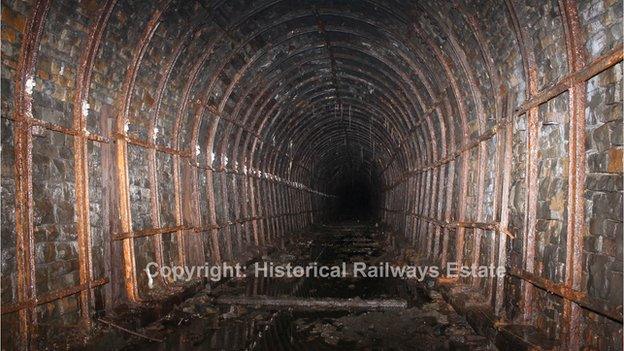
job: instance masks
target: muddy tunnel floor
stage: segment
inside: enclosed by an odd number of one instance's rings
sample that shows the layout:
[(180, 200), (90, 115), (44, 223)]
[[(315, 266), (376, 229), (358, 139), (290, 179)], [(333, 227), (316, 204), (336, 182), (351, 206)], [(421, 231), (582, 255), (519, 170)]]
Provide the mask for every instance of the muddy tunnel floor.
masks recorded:
[[(257, 277), (250, 274), (243, 278), (230, 279), (216, 286), (208, 285), (196, 294), (175, 307), (172, 311), (156, 322), (137, 330), (110, 328), (90, 343), (90, 349), (143, 350), (381, 350), (482, 350), (491, 348), (487, 339), (476, 334), (463, 317), (459, 316), (437, 291), (416, 280), (387, 277), (354, 277), (347, 272), (346, 276), (322, 278), (318, 277), (284, 278)], [(343, 222), (332, 225), (316, 226), (258, 259), (256, 264), (303, 265), (312, 262), (327, 266), (351, 265), (355, 262), (362, 262), (370, 266), (383, 262), (392, 262), (393, 253), (387, 232), (375, 223)], [(252, 269), (247, 266), (246, 274)]]

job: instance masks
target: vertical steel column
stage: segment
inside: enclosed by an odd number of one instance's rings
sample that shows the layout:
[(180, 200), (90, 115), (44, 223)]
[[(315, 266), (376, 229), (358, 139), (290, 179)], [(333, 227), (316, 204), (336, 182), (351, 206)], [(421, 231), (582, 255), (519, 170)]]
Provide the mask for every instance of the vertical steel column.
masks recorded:
[[(444, 215), (444, 221), (449, 222), (452, 217), (452, 210), (454, 187), (455, 161), (456, 160), (451, 160), (446, 164), (447, 169), (446, 172), (447, 176), (446, 187), (446, 195)], [(448, 90), (444, 90), (443, 95), (444, 110), (446, 113), (442, 116), (443, 118), (445, 114), (449, 120), (448, 126), (450, 145), (447, 146), (445, 141), (443, 145), (446, 151), (444, 153), (445, 157), (454, 153), (456, 149), (455, 128), (454, 123), (452, 123), (453, 113), (448, 94)], [(441, 255), (441, 266), (446, 266), (448, 257), (448, 245), (450, 232), (448, 228), (442, 228), (443, 233)]]
[[(507, 98), (507, 108), (503, 110), (506, 117), (510, 121), (500, 132), (498, 141), (500, 145), (499, 152), (501, 159), (500, 163), (502, 167), (499, 177), (501, 177), (500, 196), (500, 212), (499, 225), (501, 231), (508, 232), (509, 212), (509, 195), (511, 179), (513, 135), (513, 125), (512, 121), (513, 115), (513, 109), (511, 101)], [(496, 279), (496, 284), (494, 296), (494, 308), (496, 315), (500, 315), (503, 310), (505, 277)], [(497, 265), (500, 267), (506, 267), (507, 259), (506, 247), (507, 243), (507, 236), (498, 234), (498, 240)]]
[[(248, 200), (250, 196), (249, 193), (248, 179), (246, 175), (237, 174), (238, 179), (240, 186), (240, 198), (239, 205), (241, 221), (242, 220), (246, 221), (240, 225), (245, 233), (245, 239), (248, 245), (251, 244), (252, 240), (254, 239), (253, 236), (251, 224), (249, 221), (250, 214), (249, 213), (249, 209), (247, 205)], [(253, 241), (255, 244), (255, 240)]]
[[(225, 218), (225, 221), (220, 229), (225, 239), (227, 256), (228, 260), (235, 260), (235, 249), (237, 230), (235, 223), (235, 218), (230, 218), (230, 207), (237, 205), (231, 200), (230, 191), (235, 194), (235, 190), (232, 186), (230, 177), (233, 177), (233, 174), (228, 173), (227, 166), (234, 161), (229, 159), (228, 148), (229, 126), (231, 122), (222, 117), (223, 127), (221, 142), (219, 146), (219, 151), (217, 157), (221, 157), (219, 172), (221, 189), (220, 190), (222, 197), (222, 201)], [(218, 113), (223, 117), (223, 111), (218, 109)]]
[(206, 189), (204, 190), (206, 193), (208, 204), (209, 217), (209, 221), (208, 225), (209, 229), (210, 237), (209, 237), (212, 254), (212, 258), (211, 260), (213, 264), (218, 264), (222, 262), (220, 245), (219, 241), (218, 234), (216, 219), (216, 214), (214, 190), (213, 180), (214, 172), (211, 168), (206, 170)]
[[(115, 147), (116, 151), (116, 171), (119, 202), (120, 228), (122, 232), (127, 233), (132, 231), (132, 223), (130, 207), (129, 190), (127, 160), (127, 141), (123, 138), (117, 138)], [(131, 301), (138, 301), (138, 296), (135, 272), (134, 247), (134, 241), (132, 237), (122, 239), (123, 252), (124, 276), (124, 283), (126, 290), (127, 298)], [(118, 133), (123, 132), (125, 128), (125, 123), (123, 118), (117, 118), (116, 131)]]
[[(436, 160), (439, 158), (438, 153), (438, 147), (435, 133), (431, 117), (431, 113), (435, 110), (435, 106), (436, 102), (434, 101), (425, 114), (429, 135), (430, 145), (431, 150), (428, 157), (432, 160)], [(437, 186), (438, 177), (437, 176), (436, 168), (432, 168), (427, 171), (431, 180), (431, 185), (427, 188), (430, 192), (427, 198), (429, 201), (427, 204), (427, 216), (432, 217), (436, 216), (432, 214), (435, 207), (436, 201), (438, 199)], [(431, 256), (431, 259), (435, 259), (435, 254), (433, 247), (434, 235), (436, 237), (439, 229), (437, 226), (427, 222), (426, 226), (427, 228), (427, 246), (428, 255)]]
[(230, 212), (232, 207), (234, 209), (233, 213), (234, 217), (229, 221), (233, 223), (230, 227), (232, 232), (235, 237), (232, 239), (237, 243), (238, 249), (238, 254), (240, 254), (241, 247), (242, 243), (242, 224), (239, 223), (240, 218), (239, 202), (241, 194), (239, 193), (237, 181), (236, 165), (232, 165), (233, 171), (230, 176), (231, 178), (229, 182), (231, 184), (230, 191), (228, 197), (230, 200)]
[[(497, 69), (492, 65), (492, 55), (488, 47), (487, 42), (481, 30), (477, 19), (474, 13), (466, 14), (467, 21), (477, 42), (486, 66), (493, 91), (502, 85)], [(502, 157), (504, 150), (504, 143), (506, 132), (506, 128), (496, 130), (498, 134), (496, 141), (497, 145), (496, 152), (498, 157), (495, 168), (494, 205), (493, 212), (496, 217), (499, 211), (502, 175), (501, 169), (506, 160)], [(496, 243), (498, 240), (499, 244), (498, 248), (500, 251), (500, 245), (505, 245), (506, 235), (493, 235), (491, 242), (491, 247), (490, 264), (495, 264), (496, 248)], [(501, 106), (501, 98), (500, 94), (495, 94), (494, 104), (496, 116), (499, 116), (498, 121), (499, 125), (507, 117), (511, 118), (511, 114), (505, 116)], [(465, 13), (469, 13), (460, 3), (459, 7)], [(494, 299), (495, 293), (490, 290), (490, 297)]]
[[(568, 206), (565, 285), (574, 290), (580, 290), (582, 277), (582, 254), (583, 238), (585, 231), (585, 208), (584, 193), (586, 172), (585, 167), (585, 121), (586, 81), (581, 81), (571, 86), (569, 90), (569, 113), (570, 117), (568, 151), (569, 156), (568, 179)], [(581, 38), (581, 30), (579, 21), (577, 4), (575, 0), (559, 0), (558, 5), (564, 19), (563, 23), (566, 43), (568, 70), (572, 73), (577, 72), (586, 65), (586, 54)], [(568, 336), (564, 343), (569, 350), (578, 350), (580, 341), (580, 322), (581, 314), (580, 307), (575, 303), (565, 299), (563, 314), (564, 323), (563, 336)]]
[[(446, 178), (445, 171), (448, 166), (448, 163), (439, 165), (435, 170), (438, 175), (437, 177), (438, 181), (437, 190), (437, 206), (434, 217), (437, 220), (443, 220), (444, 212), (442, 198), (446, 199), (444, 185), (449, 182)], [(438, 117), (441, 141), (441, 157), (448, 157), (446, 142), (447, 140), (447, 132), (446, 123), (444, 119), (444, 111), (441, 105), (442, 97), (443, 92), (436, 97), (436, 106), (432, 113), (435, 111)], [(435, 227), (435, 239), (433, 244), (432, 253), (434, 259), (439, 265), (442, 259), (441, 254), (441, 241), (444, 234), (444, 228), (437, 225)]]
[[(73, 128), (80, 133), (74, 137), (74, 159), (76, 167), (76, 192), (78, 221), (77, 226), (79, 246), (80, 269), (80, 284), (90, 284), (92, 271), (91, 242), (89, 210), (89, 200), (88, 157), (86, 139), (86, 113), (82, 107), (88, 98), (92, 71), (95, 56), (100, 46), (103, 33), (111, 13), (117, 1), (109, 0), (99, 10), (98, 19), (91, 28), (87, 48), (81, 56), (76, 78), (76, 93), (73, 100), (74, 105), (73, 114)], [(81, 310), (83, 323), (88, 326), (91, 322), (89, 310), (93, 291), (89, 288), (80, 292)]]
[(262, 238), (259, 232), (259, 226), (257, 216), (258, 218), (258, 213), (256, 205), (256, 189), (257, 187), (256, 180), (253, 176), (248, 169), (247, 181), (248, 187), (249, 203), (250, 215), (252, 219), (251, 224), (253, 235), (254, 241), (256, 245), (263, 245)]
[[(477, 147), (477, 190), (476, 188), (477, 195), (476, 199), (477, 203), (476, 210), (476, 218), (473, 219), (477, 222), (483, 222), (483, 212), (485, 173), (487, 165), (486, 160), (486, 141), (480, 141)], [(485, 235), (487, 231), (477, 228), (472, 229), (474, 238), (473, 247), (473, 260), (472, 264), (479, 265), (481, 246), (481, 235)], [(477, 286), (480, 280), (480, 279), (474, 276), (471, 282), (473, 286)], [(481, 133), (483, 132), (484, 128), (480, 128)]]
[[(467, 10), (463, 4), (455, 3), (466, 16), (467, 22), (471, 29), (477, 42), (486, 66), (493, 91), (502, 86), (498, 71), (493, 64), (492, 55), (481, 29), (477, 18), (473, 12)], [(504, 164), (508, 161), (504, 157), (507, 127), (497, 129), (498, 135), (496, 139), (497, 146), (496, 150), (498, 158), (496, 165), (496, 171), (494, 193), (494, 207), (492, 212), (495, 216), (495, 220), (501, 220), (497, 217), (503, 210), (500, 208), (502, 203), (501, 194), (504, 190), (500, 187), (503, 181), (505, 169)], [(498, 240), (498, 250), (504, 255), (504, 247), (506, 244), (506, 236), (499, 233), (495, 235), (491, 239), (492, 249), (490, 257), (490, 264), (494, 265), (497, 253), (495, 249)], [(499, 125), (508, 119), (511, 119), (512, 114), (505, 111), (502, 106), (502, 98), (501, 94), (495, 94), (494, 104)], [(490, 291), (490, 298), (494, 299), (496, 295), (494, 286)]]
[[(91, 77), (94, 65), (95, 57), (100, 47), (105, 29), (111, 14), (118, 0), (108, 0), (100, 9), (97, 22), (94, 24), (90, 33), (90, 39), (87, 50), (81, 60), (79, 72), (76, 82), (76, 93), (74, 101), (74, 113), (78, 112), (76, 106), (82, 106), (84, 100), (86, 102), (89, 96)], [(107, 144), (102, 144), (102, 182), (106, 187), (110, 174), (109, 169), (113, 168), (111, 164), (111, 147)], [(106, 288), (106, 294), (104, 301), (106, 307), (112, 307), (113, 296), (113, 289), (110, 283)], [(105, 136), (109, 137), (111, 128), (108, 118), (101, 118), (100, 125)], [(104, 199), (104, 207), (102, 210), (102, 218), (108, 218), (110, 214), (109, 207), (111, 203), (110, 198)], [(110, 260), (105, 260), (105, 276), (110, 277), (112, 269)], [(83, 120), (83, 126), (86, 130), (86, 120), (87, 116), (81, 113), (80, 116)], [(111, 255), (110, 246), (104, 250), (103, 256)], [(91, 299), (93, 299), (93, 291), (90, 291)], [(92, 272), (93, 268), (91, 264), (89, 268)], [(109, 237), (111, 228), (109, 226)], [(82, 108), (78, 109), (82, 112)]]
[[(504, 156), (505, 146), (504, 141), (506, 137), (505, 118), (499, 111), (497, 106), (497, 127), (496, 134), (492, 139), (495, 143), (495, 156), (493, 160), (494, 164), (493, 194), (492, 215), (491, 220), (500, 224), (500, 204), (501, 200), (500, 195), (501, 191), (502, 173), (503, 165), (505, 162)], [(497, 252), (500, 248), (498, 244), (502, 243), (504, 235), (499, 231), (490, 232), (490, 253), (487, 264), (492, 266), (496, 266), (496, 260)], [(496, 290), (495, 285), (498, 277), (490, 277), (487, 282), (488, 300), (492, 305), (495, 303)]]
[[(149, 44), (160, 22), (161, 16), (163, 12), (163, 8), (166, 8), (170, 0), (165, 0), (161, 2), (162, 8), (155, 10), (147, 24), (144, 32), (133, 52), (131, 65), (128, 69), (123, 85), (123, 93), (121, 94), (120, 107), (116, 122), (116, 152), (117, 176), (120, 200), (119, 205), (119, 210), (122, 232), (127, 233), (132, 232), (132, 222), (130, 205), (127, 157), (127, 143), (126, 134), (128, 123), (128, 117), (130, 102), (135, 81), (141, 62)], [(134, 239), (131, 237), (123, 239), (124, 274), (127, 298), (131, 301), (135, 301), (139, 300), (138, 289), (136, 279), (135, 268)]]
[[(149, 169), (150, 189), (151, 195), (151, 214), (152, 224), (154, 228), (161, 228), (160, 213), (159, 194), (157, 170), (157, 152), (156, 148), (151, 148), (148, 150), (149, 154), (148, 163)], [(154, 240), (155, 256), (156, 262), (160, 268), (163, 264), (162, 234), (157, 234), (151, 239)], [(166, 282), (159, 274), (158, 280), (164, 283)], [(153, 127), (152, 131), (148, 131), (148, 135), (153, 134)], [(153, 140), (152, 136), (149, 140)]]
[(257, 196), (254, 197), (256, 201), (254, 205), (256, 209), (257, 220), (259, 232), (258, 236), (261, 242), (265, 245), (269, 243), (270, 239), (268, 235), (268, 229), (266, 219), (265, 219), (267, 211), (266, 204), (266, 192), (265, 185), (264, 181), (258, 171), (254, 169), (255, 176), (254, 179), (255, 185), (256, 183), (255, 189)]
[[(36, 295), (35, 274), (33, 226), (32, 174), (32, 137), (30, 126), (21, 113), (16, 111), (14, 129), (14, 140), (16, 187), (16, 206), (15, 210), (16, 230), (16, 238), (17, 296), (18, 303), (25, 303), (34, 299)], [(36, 327), (37, 320), (32, 305), (19, 310), (20, 330), (20, 337), (19, 344), (27, 350), (31, 345), (31, 337)]]
[[(180, 156), (178, 153), (171, 155), (173, 163), (173, 167), (174, 217), (176, 226), (182, 226), (184, 222), (183, 213), (182, 198), (183, 190), (181, 182), (181, 168)], [(178, 264), (182, 266), (187, 265), (186, 252), (186, 239), (183, 230), (179, 230), (175, 232), (177, 246)], [(178, 143), (180, 128), (181, 111), (177, 115), (172, 138), (172, 145), (174, 149), (178, 149)]]
[[(14, 128), (15, 176), (16, 198), (15, 205), (16, 239), (17, 293), (17, 303), (26, 303), (36, 298), (34, 237), (33, 231), (32, 164), (32, 134), (28, 120), (32, 115), (32, 97), (26, 88), (27, 84), (32, 83), (34, 70), (36, 65), (39, 43), (50, 6), (51, 0), (42, 0), (37, 2), (27, 23), (19, 56), (18, 66), (16, 70), (14, 98)], [(32, 342), (33, 335), (36, 331), (37, 317), (33, 307), (30, 303), (27, 307), (19, 310), (19, 345), (24, 348), (35, 348)]]
[[(527, 147), (526, 177), (527, 191), (527, 198), (525, 210), (525, 231), (523, 259), (524, 269), (532, 274), (534, 268), (536, 220), (537, 202), (537, 175), (538, 171), (537, 166), (539, 125), (538, 106), (533, 106), (528, 110)], [(533, 96), (537, 94), (537, 71), (535, 57), (532, 48), (532, 40), (528, 33), (526, 28), (520, 25), (512, 0), (506, 0), (507, 9), (516, 34), (516, 38), (519, 44), (525, 73), (526, 85), (526, 100), (530, 100)], [(532, 315), (532, 304), (533, 286), (527, 282), (523, 281), (523, 300), (524, 304), (523, 315), (524, 321), (528, 323)]]
[[(161, 78), (157, 87), (156, 106), (153, 118), (150, 118), (147, 132), (148, 140), (156, 145), (156, 124), (161, 112), (162, 101), (166, 87), (174, 67), (182, 51), (187, 44), (187, 40), (191, 35), (194, 29), (190, 29), (183, 37), (173, 51), (172, 57), (165, 65), (164, 73)], [(155, 147), (149, 149), (149, 170), (150, 180), (151, 204), (152, 210), (151, 214), (152, 220), (152, 225), (156, 228), (160, 228), (162, 224), (160, 218), (159, 180), (157, 169), (157, 151)], [(153, 237), (156, 263), (161, 267), (163, 264), (163, 253), (162, 234), (158, 234)], [(159, 275), (158, 279), (164, 284), (168, 283), (166, 279)]]
[(209, 113), (212, 117), (208, 133), (206, 147), (206, 163), (208, 167), (206, 178), (208, 203), (210, 219), (210, 237), (213, 254), (213, 263), (219, 264), (223, 261), (219, 239), (216, 215), (215, 194), (214, 183), (215, 171), (213, 167), (213, 160), (216, 156), (214, 152), (214, 141), (218, 125), (220, 118), (218, 114), (214, 113)]
[[(193, 130), (191, 138), (190, 149), (189, 162), (180, 163), (185, 167), (186, 171), (184, 179), (188, 180), (184, 185), (185, 192), (189, 199), (184, 202), (183, 213), (189, 223), (189, 226), (194, 228), (201, 227), (200, 198), (198, 179), (199, 168), (195, 166), (198, 165), (197, 155), (195, 151), (197, 143), (197, 134), (196, 132), (199, 128), (200, 116), (196, 116), (193, 126)], [(188, 264), (201, 265), (206, 262), (206, 255), (200, 231), (197, 235), (191, 235), (197, 232), (192, 229), (188, 229), (187, 233), (187, 251), (192, 255), (193, 261)]]

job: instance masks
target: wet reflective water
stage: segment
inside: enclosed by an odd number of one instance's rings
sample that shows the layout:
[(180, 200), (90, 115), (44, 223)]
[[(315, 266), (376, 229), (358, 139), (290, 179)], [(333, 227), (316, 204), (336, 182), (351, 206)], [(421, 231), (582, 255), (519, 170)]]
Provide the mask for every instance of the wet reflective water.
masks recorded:
[[(469, 336), (474, 342), (470, 349), (479, 349), (485, 344), (437, 295), (434, 299), (421, 287), (399, 278), (257, 278), (250, 276), (243, 280), (229, 281), (210, 291), (204, 291), (186, 302), (175, 311), (141, 332), (164, 339), (162, 343), (148, 342), (134, 338), (125, 338), (116, 349), (129, 350), (359, 350), (382, 349), (404, 350), (461, 349)], [(341, 225), (319, 227), (263, 260), (304, 265), (314, 261), (324, 265), (338, 265), (344, 262), (363, 262), (374, 264), (386, 257), (388, 246), (386, 233), (375, 225), (350, 223)], [(408, 308), (402, 310), (382, 311), (331, 311), (279, 309), (259, 306), (214, 305), (215, 298), (222, 295), (242, 297), (293, 298), (310, 299), (329, 298), (352, 299), (402, 299), (408, 301)]]

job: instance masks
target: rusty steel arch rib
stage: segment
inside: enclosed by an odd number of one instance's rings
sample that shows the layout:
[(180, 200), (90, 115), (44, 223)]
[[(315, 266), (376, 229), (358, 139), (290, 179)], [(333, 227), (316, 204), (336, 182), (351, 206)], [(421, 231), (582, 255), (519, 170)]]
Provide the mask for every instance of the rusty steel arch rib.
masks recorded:
[(16, 203), (15, 212), (16, 234), (16, 256), (18, 275), (17, 304), (25, 306), (19, 310), (19, 339), (18, 344), (22, 347), (29, 348), (32, 344), (32, 330), (36, 328), (37, 318), (32, 305), (37, 299), (35, 279), (36, 273), (35, 269), (33, 221), (32, 174), (32, 135), (31, 126), (28, 121), (32, 116), (32, 96), (26, 91), (26, 84), (32, 77), (37, 60), (39, 42), (44, 28), (46, 17), (52, 1), (41, 0), (36, 3), (28, 20), (24, 35), (23, 43), (20, 50), (15, 79), (14, 104), (13, 118), (16, 124), (15, 129), (15, 159)]
[[(595, 299), (584, 285), (583, 234), (588, 231), (585, 194), (587, 169), (585, 114), (588, 80), (622, 61), (621, 44), (591, 60), (584, 35), (587, 20), (575, 0), (559, 0), (551, 7), (508, 0), (498, 6), (486, 2), (324, 1), (300, 3), (291, 0), (205, 1), (161, 0), (149, 3), (149, 11), (138, 17), (124, 12), (135, 7), (124, 0), (110, 0), (89, 7), (87, 32), (76, 62), (75, 91), (71, 96), (71, 128), (32, 118), (33, 98), (26, 86), (36, 73), (39, 53), (50, 49), (39, 45), (53, 1), (39, 0), (30, 11), (16, 68), (13, 117), (15, 131), (17, 303), (3, 306), (3, 313), (19, 312), (20, 344), (29, 346), (38, 321), (34, 309), (39, 303), (79, 294), (80, 319), (89, 325), (97, 285), (106, 284), (108, 277), (94, 281), (90, 220), (89, 143), (116, 144), (116, 198), (108, 201), (119, 207), (121, 229), (111, 240), (122, 240), (123, 288), (128, 301), (141, 302), (144, 290), (137, 282), (138, 262), (152, 254), (161, 265), (166, 254), (176, 255), (182, 265), (209, 259), (216, 263), (239, 258), (245, 245), (263, 246), (325, 217), (334, 192), (355, 174), (374, 186), (379, 217), (403, 235), (406, 246), (415, 246), (430, 262), (493, 263), (512, 266), (513, 283), (498, 278), (482, 285), (472, 278), (451, 282), (485, 290), (484, 299), (506, 323), (534, 323), (542, 290), (562, 298), (562, 329), (558, 338), (570, 349), (581, 348), (583, 312), (592, 311), (612, 321), (621, 322), (621, 313)], [(71, 136), (74, 152), (79, 285), (51, 295), (36, 296), (32, 175), (33, 126)], [(542, 277), (538, 228), (542, 197), (538, 190), (543, 157), (538, 151), (542, 138), (539, 108), (564, 93), (568, 95), (567, 149), (555, 157), (570, 157), (565, 181), (566, 241), (560, 249), (566, 253), (562, 283)], [(556, 57), (566, 61), (567, 71), (543, 88), (538, 83), (542, 69), (539, 35), (556, 35), (561, 30), (565, 46), (554, 47)], [(91, 99), (97, 103), (117, 105), (113, 138), (88, 132), (84, 106)], [(129, 158), (128, 143), (148, 155), (147, 165), (150, 197), (146, 205), (134, 195), (136, 175)], [(508, 284), (521, 284), (521, 316), (505, 316)], [(542, 33), (531, 26), (536, 10), (553, 10), (555, 33)], [(163, 209), (160, 196), (168, 172), (172, 172), (172, 206)], [(122, 65), (100, 68), (110, 48), (121, 51)], [(492, 15), (504, 15), (505, 31), (499, 37), (483, 19), (492, 20)], [(132, 228), (135, 205), (140, 209), (135, 224), (151, 218), (152, 229)], [(526, 141), (514, 125), (523, 115), (528, 121)], [(163, 250), (162, 235), (174, 233), (175, 249)], [(132, 40), (118, 40), (118, 28), (133, 28)], [(139, 250), (134, 238), (154, 236), (145, 242), (154, 248)], [(103, 72), (117, 75), (102, 87), (96, 74)], [(516, 237), (523, 246), (510, 253), (507, 248)], [(160, 173), (160, 153), (165, 154), (164, 177)], [(178, 290), (163, 280), (161, 284), (170, 294)], [(176, 225), (163, 228), (165, 213)], [(158, 70), (153, 86), (149, 86), (153, 70)], [(128, 130), (128, 125), (141, 131), (139, 136)], [(72, 24), (58, 24), (63, 31)], [(523, 187), (527, 194), (513, 193)]]

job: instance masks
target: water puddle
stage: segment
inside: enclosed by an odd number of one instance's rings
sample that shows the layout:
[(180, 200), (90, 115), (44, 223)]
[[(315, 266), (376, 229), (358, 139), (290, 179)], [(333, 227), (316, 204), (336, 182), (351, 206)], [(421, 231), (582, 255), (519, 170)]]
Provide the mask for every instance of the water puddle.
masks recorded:
[[(162, 338), (164, 342), (149, 342), (136, 337), (121, 336), (112, 339), (111, 349), (130, 350), (366, 350), (374, 349), (411, 350), (442, 350), (470, 345), (470, 349), (479, 349), (487, 345), (484, 339), (476, 335), (460, 317), (436, 294), (432, 295), (420, 286), (399, 278), (364, 278), (360, 277), (326, 278), (250, 278), (229, 281), (212, 290), (206, 289), (182, 304), (164, 318), (140, 331), (151, 336)], [(387, 234), (374, 225), (355, 224), (316, 227), (313, 231), (263, 260), (282, 263), (307, 264), (314, 262), (325, 265), (339, 264), (343, 262), (364, 262), (374, 265), (385, 253)], [(296, 300), (304, 305), (310, 301), (388, 301), (408, 301), (404, 308), (388, 310), (334, 309), (277, 308), (260, 304), (243, 304), (229, 305), (217, 303), (224, 295), (242, 299), (249, 298), (273, 299), (279, 302)]]

